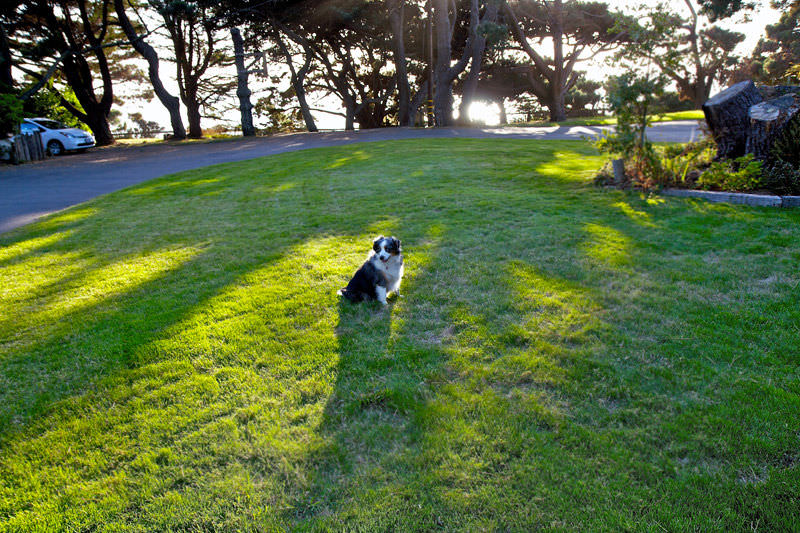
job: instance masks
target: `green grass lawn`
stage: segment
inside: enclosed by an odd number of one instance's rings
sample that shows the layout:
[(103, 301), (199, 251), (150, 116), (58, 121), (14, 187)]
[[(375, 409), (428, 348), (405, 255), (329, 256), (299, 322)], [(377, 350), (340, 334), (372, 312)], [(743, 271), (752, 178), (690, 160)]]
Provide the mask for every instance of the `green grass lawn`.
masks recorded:
[[(589, 145), (579, 141), (413, 140), (298, 152), (182, 173), (114, 193), (0, 237), (0, 531), (107, 531), (432, 530), (735, 531), (800, 530), (800, 297), (800, 212), (638, 196), (588, 185), (601, 160)], [(407, 258), (403, 297), (389, 305), (341, 303), (335, 293), (364, 259), (374, 236), (381, 233), (401, 237)]]
[[(538, 121), (533, 122), (513, 123), (509, 126), (587, 126), (610, 125), (616, 125), (616, 118), (612, 117), (587, 117), (583, 118), (573, 118), (560, 122)], [(691, 110), (687, 111), (673, 112), (655, 115), (651, 117), (652, 122), (662, 122), (692, 120), (704, 120), (704, 115), (702, 110)]]

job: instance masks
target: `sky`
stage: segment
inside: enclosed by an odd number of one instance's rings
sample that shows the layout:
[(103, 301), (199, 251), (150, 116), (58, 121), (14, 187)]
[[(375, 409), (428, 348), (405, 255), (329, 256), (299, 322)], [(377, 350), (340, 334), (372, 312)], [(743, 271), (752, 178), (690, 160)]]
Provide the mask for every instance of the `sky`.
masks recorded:
[[(749, 14), (746, 21), (739, 16), (721, 23), (724, 28), (744, 33), (746, 37), (736, 50), (740, 55), (749, 55), (763, 34), (765, 26), (777, 22), (780, 16), (779, 12), (771, 8), (766, 1), (764, 5)], [(140, 111), (145, 119), (159, 122), (165, 129), (169, 129), (169, 116), (159, 101), (155, 98), (149, 102), (138, 101), (126, 103), (121, 109), (125, 115)], [(497, 106), (478, 103), (471, 110), (470, 114), (473, 119), (481, 120), (488, 125), (498, 124), (499, 120)], [(318, 127), (322, 129), (344, 129), (344, 118), (326, 113), (314, 113)], [(609, 73), (609, 67), (601, 60), (593, 63), (585, 63), (581, 68), (587, 70), (587, 77), (602, 81)], [(178, 94), (174, 65), (164, 62), (161, 66), (162, 79), (172, 94)], [(223, 114), (226, 123), (233, 125), (237, 124), (239, 120), (238, 101), (233, 92), (229, 103), (231, 109)], [(341, 103), (336, 98), (329, 98), (314, 105), (332, 111), (341, 111)], [(682, 0), (666, 0), (673, 11), (688, 15), (688, 9)], [(263, 89), (263, 83), (251, 75), (251, 99), (254, 104), (258, 98), (259, 86)], [(611, 7), (627, 12), (631, 2), (621, 0), (607, 0)], [(208, 128), (220, 122), (216, 120), (203, 119), (203, 127)], [(235, 78), (235, 70), (231, 66), (229, 75)], [(657, 4), (655, 0), (646, 0), (646, 4)], [(548, 49), (547, 43), (543, 43), (544, 49)], [(143, 71), (147, 70), (143, 64)]]

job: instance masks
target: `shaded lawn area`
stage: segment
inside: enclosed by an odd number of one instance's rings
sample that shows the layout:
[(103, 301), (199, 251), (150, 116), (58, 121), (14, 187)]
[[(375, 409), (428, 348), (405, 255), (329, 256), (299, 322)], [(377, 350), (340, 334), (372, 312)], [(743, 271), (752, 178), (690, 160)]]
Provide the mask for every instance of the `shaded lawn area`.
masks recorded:
[[(798, 363), (800, 213), (608, 192), (588, 185), (601, 160), (588, 144), (576, 141), (412, 140), (304, 151), (183, 173), (129, 188), (0, 237), (0, 531), (111, 530), (522, 530), (534, 529), (631, 530), (799, 530), (800, 521), (800, 390)], [(378, 233), (400, 236), (407, 254), (403, 298), (389, 306), (341, 304), (335, 292), (360, 263)]]

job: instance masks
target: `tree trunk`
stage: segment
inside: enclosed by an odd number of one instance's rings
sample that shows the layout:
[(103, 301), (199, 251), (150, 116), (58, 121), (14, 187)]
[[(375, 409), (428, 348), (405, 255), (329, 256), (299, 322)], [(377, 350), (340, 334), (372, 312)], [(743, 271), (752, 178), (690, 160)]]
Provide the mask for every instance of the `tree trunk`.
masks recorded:
[(318, 130), (313, 116), (311, 113), (310, 108), (307, 102), (304, 89), (301, 82), (293, 83), (293, 84), (302, 116), (306, 125), (307, 131), (312, 132), (317, 132)]
[(115, 9), (121, 27), (133, 47), (148, 63), (148, 74), (155, 93), (159, 100), (169, 113), (174, 139), (186, 139), (186, 133), (180, 112), (180, 102), (179, 98), (169, 93), (164, 87), (159, 75), (159, 58), (154, 48), (144, 41), (143, 36), (138, 36), (125, 11), (123, 0), (114, 0)]
[(452, 86), (443, 84), (441, 85), (437, 84), (433, 102), (435, 122), (437, 126), (448, 127), (453, 125), (453, 115), (452, 117), (453, 101)]
[(345, 99), (345, 130), (350, 131), (354, 130), (355, 116), (355, 105), (347, 99)]
[[(472, 33), (472, 49), (471, 60), (469, 70), (462, 89), (462, 99), (459, 111), (459, 121), (463, 124), (467, 124), (471, 121), (468, 115), (470, 106), (473, 103), (478, 84), (486, 42), (485, 36), (479, 34), (477, 25), (471, 29)], [(493, 22), (497, 19), (499, 5), (497, 3), (491, 2), (487, 4), (485, 13), (479, 23), (488, 22)], [(472, 4), (471, 8), (477, 12), (479, 7), (477, 0), (472, 0)]]
[(95, 138), (96, 144), (98, 146), (103, 146), (112, 144), (116, 141), (113, 135), (106, 115), (105, 115), (100, 112), (96, 112), (91, 114), (88, 114), (82, 119), (91, 130)]
[(383, 121), (384, 115), (379, 111), (372, 110), (370, 106), (367, 105), (362, 107), (360, 111), (355, 114), (355, 119), (359, 125), (359, 129), (374, 129), (384, 127), (385, 125)]
[(695, 89), (693, 103), (694, 109), (701, 109), (705, 102), (709, 99), (711, 87), (711, 84), (707, 84), (702, 80), (698, 80), (695, 84)]
[(404, 23), (404, 10), (405, 0), (391, 0), (387, 5), (389, 12), (389, 17), (392, 33), (392, 39), (395, 68), (395, 75), (397, 79), (398, 97), (398, 122), (400, 127), (412, 126), (414, 117), (411, 108), (411, 98), (407, 67), (407, 62), (404, 39), (405, 32)]
[(750, 126), (748, 111), (752, 106), (763, 100), (752, 81), (744, 81), (727, 88), (710, 99), (702, 107), (706, 121), (713, 135), (718, 147), (717, 159), (731, 159), (745, 155), (747, 136)]
[[(467, 40), (462, 58), (455, 65), (451, 65), (453, 25), (449, 10), (450, 2), (446, 0), (431, 0), (433, 8), (436, 39), (435, 83), (434, 110), (436, 125), (445, 127), (453, 125), (453, 82), (466, 66), (471, 54), (473, 43), (473, 38), (478, 22), (477, 1), (473, 0), (470, 15), (470, 36)], [(451, 15), (456, 18), (457, 13)]]
[(0, 24), (0, 86), (4, 85), (9, 89), (13, 87), (14, 83), (12, 72), (12, 58), (7, 36), (4, 28), (2, 24)]
[(794, 120), (800, 120), (800, 95), (788, 94), (779, 98), (753, 105), (749, 110), (750, 130), (746, 143), (746, 152), (751, 153), (759, 160), (767, 160), (775, 140), (779, 138), (789, 123)]
[(184, 91), (184, 102), (187, 112), (187, 117), (189, 125), (189, 138), (197, 139), (202, 138), (203, 134), (201, 124), (201, 119), (200, 104), (197, 98), (196, 89), (188, 85)]
[(508, 123), (506, 111), (504, 103), (505, 99), (506, 98), (500, 97), (497, 102), (499, 109), (499, 117), (500, 125), (507, 125)]
[(565, 94), (559, 90), (554, 84), (550, 84), (551, 93), (548, 99), (544, 102), (549, 112), (549, 120), (552, 122), (561, 122), (566, 120)]
[(452, 37), (449, 12), (449, 2), (445, 0), (432, 0), (434, 11), (436, 47), (435, 78), (435, 92), (433, 100), (435, 121), (437, 126), (452, 126), (452, 106), (453, 102), (452, 87), (452, 82), (449, 78), (449, 72), (451, 60), (451, 41)]
[(273, 35), (283, 55), (290, 72), (290, 80), (296, 96), (300, 110), (302, 116), (309, 132), (317, 132), (318, 130), (309, 106), (307, 102), (304, 84), (305, 77), (311, 67), (312, 52), (304, 47), (305, 62), (299, 71), (295, 69), (291, 53), (281, 35), (280, 30), (274, 30)]
[(103, 146), (113, 144), (115, 140), (111, 132), (108, 120), (108, 114), (110, 110), (110, 103), (106, 104), (105, 98), (98, 102), (95, 95), (89, 68), (84, 58), (73, 54), (64, 61), (64, 69), (68, 82), (80, 104), (83, 112), (62, 96), (60, 103), (72, 114), (87, 125), (91, 129), (96, 141), (96, 146)]
[(245, 64), (244, 55), (244, 41), (238, 28), (233, 27), (230, 29), (234, 48), (234, 57), (237, 74), (237, 96), (239, 99), (239, 105), (241, 117), (241, 123), (243, 136), (255, 136), (255, 129), (253, 124), (252, 109), (253, 107), (250, 100), (251, 91), (248, 86), (248, 72)]
[(561, 0), (554, 0), (553, 5), (553, 17), (551, 22), (552, 28), (552, 38), (554, 50), (553, 70), (549, 79), (549, 86), (551, 97), (547, 105), (549, 112), (551, 122), (560, 122), (566, 120), (565, 96), (566, 90), (566, 79), (569, 74), (565, 70), (563, 51), (563, 9)]
[[(103, 17), (98, 37), (90, 22), (86, 2), (82, 1), (76, 2), (82, 23), (82, 35), (91, 47), (96, 62), (91, 67), (86, 57), (80, 53), (72, 53), (64, 57), (64, 65), (62, 70), (81, 107), (82, 111), (62, 97), (60, 102), (68, 111), (89, 126), (93, 133), (98, 146), (113, 144), (115, 140), (110, 131), (108, 117), (113, 101), (113, 84), (109, 65), (102, 43), (109, 23), (107, 10), (103, 8)], [(71, 25), (56, 18), (51, 11), (48, 15), (48, 24), (54, 28), (58, 28), (62, 35), (68, 35), (71, 43), (76, 40)], [(102, 95), (98, 98), (94, 89), (94, 72), (99, 72), (103, 85)], [(69, 48), (66, 41), (62, 41), (63, 48)]]

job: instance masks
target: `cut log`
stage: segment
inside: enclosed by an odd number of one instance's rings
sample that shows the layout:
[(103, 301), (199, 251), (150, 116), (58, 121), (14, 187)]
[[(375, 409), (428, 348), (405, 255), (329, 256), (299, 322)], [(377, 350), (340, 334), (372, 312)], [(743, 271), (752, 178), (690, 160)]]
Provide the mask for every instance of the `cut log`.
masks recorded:
[(749, 110), (750, 130), (746, 144), (746, 152), (754, 154), (755, 159), (764, 161), (769, 157), (773, 144), (781, 135), (791, 120), (800, 120), (800, 95), (794, 94), (786, 94), (785, 96), (753, 105)]
[(752, 81), (743, 81), (729, 87), (708, 100), (702, 107), (708, 125), (718, 146), (717, 159), (731, 159), (744, 155), (746, 151), (746, 142), (750, 124), (748, 113), (750, 107), (764, 100)]

